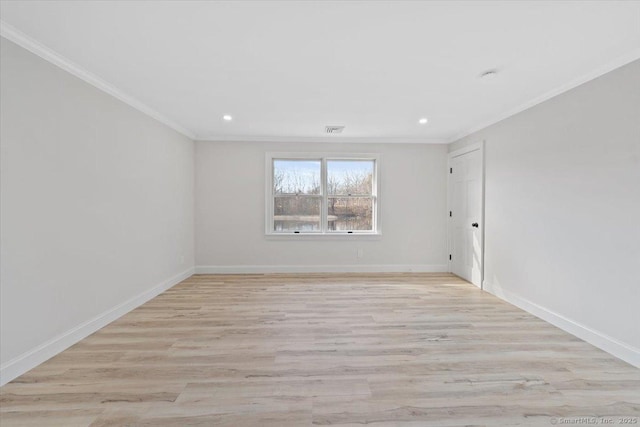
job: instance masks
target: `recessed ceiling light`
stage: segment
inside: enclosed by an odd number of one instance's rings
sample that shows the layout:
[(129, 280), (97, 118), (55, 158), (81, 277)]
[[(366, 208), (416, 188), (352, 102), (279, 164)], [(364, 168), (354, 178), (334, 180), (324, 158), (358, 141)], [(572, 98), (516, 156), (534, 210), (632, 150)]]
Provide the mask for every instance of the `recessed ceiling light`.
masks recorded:
[(478, 77), (484, 80), (490, 80), (495, 78), (496, 76), (497, 78), (498, 71), (495, 69), (491, 69), (483, 72)]
[(223, 120), (227, 121), (231, 121), (233, 119), (231, 115), (224, 115), (223, 118)]
[(422, 118), (418, 120), (419, 124), (426, 124), (428, 121), (428, 119), (426, 118)]

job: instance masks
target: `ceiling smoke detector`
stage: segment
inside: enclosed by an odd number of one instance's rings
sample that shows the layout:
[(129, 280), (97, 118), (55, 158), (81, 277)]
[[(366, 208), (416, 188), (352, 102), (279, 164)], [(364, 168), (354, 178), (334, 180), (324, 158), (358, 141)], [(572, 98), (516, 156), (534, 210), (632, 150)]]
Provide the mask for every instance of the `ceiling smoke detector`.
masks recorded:
[(345, 127), (346, 126), (330, 126), (328, 125), (324, 127), (327, 134), (338, 134), (342, 133)]
[(491, 80), (498, 76), (498, 70), (496, 69), (491, 69), (483, 72), (478, 76), (480, 79), (487, 80)]

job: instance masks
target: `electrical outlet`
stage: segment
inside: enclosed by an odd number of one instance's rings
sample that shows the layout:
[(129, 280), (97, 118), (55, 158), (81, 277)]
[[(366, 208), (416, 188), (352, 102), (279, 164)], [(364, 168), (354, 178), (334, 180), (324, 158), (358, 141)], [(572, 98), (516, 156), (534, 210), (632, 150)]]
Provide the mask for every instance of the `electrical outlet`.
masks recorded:
[(357, 251), (357, 257), (358, 259), (362, 259), (364, 255), (364, 252), (362, 248), (358, 248)]

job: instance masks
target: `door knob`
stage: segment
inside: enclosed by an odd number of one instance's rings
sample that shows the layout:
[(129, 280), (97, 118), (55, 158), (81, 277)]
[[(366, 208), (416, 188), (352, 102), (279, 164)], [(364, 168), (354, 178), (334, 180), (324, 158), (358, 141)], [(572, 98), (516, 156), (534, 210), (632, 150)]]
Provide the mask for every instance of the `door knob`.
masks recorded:
[(478, 228), (479, 226), (480, 225), (476, 222), (474, 223), (472, 223), (472, 227)]

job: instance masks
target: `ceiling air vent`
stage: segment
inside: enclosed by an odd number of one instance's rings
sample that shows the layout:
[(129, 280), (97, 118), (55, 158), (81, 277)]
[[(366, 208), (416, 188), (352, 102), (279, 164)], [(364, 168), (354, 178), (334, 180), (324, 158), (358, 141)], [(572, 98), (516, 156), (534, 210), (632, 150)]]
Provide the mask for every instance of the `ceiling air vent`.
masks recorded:
[(325, 129), (326, 133), (329, 134), (337, 134), (342, 133), (345, 127), (346, 126), (326, 126)]

